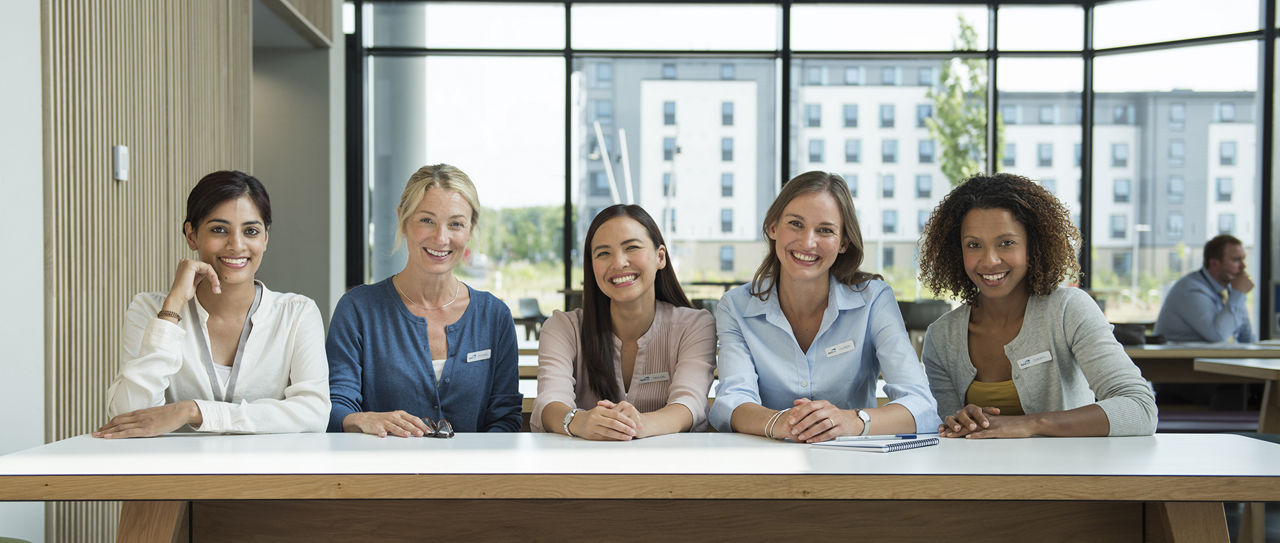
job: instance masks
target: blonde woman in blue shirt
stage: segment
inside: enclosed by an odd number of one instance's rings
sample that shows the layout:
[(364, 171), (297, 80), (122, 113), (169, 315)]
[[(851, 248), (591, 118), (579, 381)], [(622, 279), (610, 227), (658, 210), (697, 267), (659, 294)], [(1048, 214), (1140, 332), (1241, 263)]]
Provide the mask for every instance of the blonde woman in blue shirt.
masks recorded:
[[(860, 270), (864, 246), (849, 189), (839, 175), (815, 171), (801, 174), (786, 183), (766, 214), (763, 228), (769, 250), (751, 282), (727, 292), (722, 299), (717, 313), (719, 386), (709, 419), (717, 429), (803, 442), (827, 441), (839, 436), (935, 431), (940, 423), (922, 366), (911, 345), (891, 288), (879, 277)], [(876, 382), (882, 374), (890, 402), (876, 408)]]

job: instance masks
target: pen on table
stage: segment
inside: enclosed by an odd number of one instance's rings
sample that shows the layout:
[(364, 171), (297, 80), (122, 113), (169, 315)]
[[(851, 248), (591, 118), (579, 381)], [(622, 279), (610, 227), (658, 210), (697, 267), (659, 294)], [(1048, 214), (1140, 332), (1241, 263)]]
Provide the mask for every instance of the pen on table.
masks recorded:
[(877, 440), (891, 440), (914, 439), (918, 438), (916, 434), (895, 434), (893, 435), (878, 435), (856, 436), (839, 436), (834, 439), (837, 441)]

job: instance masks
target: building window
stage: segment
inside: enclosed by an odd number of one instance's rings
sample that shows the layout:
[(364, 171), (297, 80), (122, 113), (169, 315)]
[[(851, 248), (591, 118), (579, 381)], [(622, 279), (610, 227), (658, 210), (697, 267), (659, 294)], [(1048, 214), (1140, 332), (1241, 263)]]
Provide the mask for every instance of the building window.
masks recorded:
[(728, 162), (733, 160), (734, 150), (734, 141), (732, 137), (722, 138), (721, 145), (721, 149), (722, 161)]
[(1005, 124), (1019, 124), (1019, 109), (1017, 105), (1009, 104), (1001, 106), (1001, 115)]
[(916, 176), (916, 197), (919, 198), (926, 199), (931, 197), (932, 189), (932, 179), (930, 174), (920, 174)]
[(673, 63), (665, 63), (661, 65), (661, 75), (662, 79), (676, 79), (677, 75), (676, 69), (676, 65)]
[(934, 162), (935, 154), (935, 142), (931, 139), (926, 139), (918, 141), (918, 159), (919, 163), (925, 164)]
[(859, 163), (861, 158), (861, 139), (847, 139), (845, 142), (845, 161), (848, 163)]
[(1113, 143), (1111, 146), (1111, 163), (1112, 167), (1127, 167), (1129, 156), (1129, 147), (1127, 143)]
[(1118, 105), (1113, 108), (1113, 124), (1121, 125), (1126, 124), (1131, 125), (1136, 124), (1136, 111), (1135, 106), (1130, 104), (1131, 105)]
[(1181, 203), (1184, 201), (1185, 187), (1185, 179), (1181, 176), (1170, 176), (1168, 180), (1168, 185), (1167, 192), (1169, 203)]
[(812, 86), (820, 86), (825, 84), (826, 78), (826, 68), (819, 66), (811, 66), (806, 68), (805, 73), (805, 84)]
[(1180, 239), (1183, 234), (1184, 219), (1181, 211), (1173, 211), (1167, 216), (1166, 235), (1172, 239)]
[(734, 80), (736, 77), (736, 65), (732, 64), (721, 64), (720, 69), (720, 79), (725, 80)]
[(892, 247), (883, 247), (881, 253), (881, 257), (882, 261), (881, 264), (882, 269), (887, 269), (895, 267), (894, 250)]
[(1131, 179), (1121, 178), (1115, 180), (1113, 183), (1113, 201), (1116, 203), (1129, 203), (1131, 198)]
[(859, 67), (846, 67), (844, 70), (844, 83), (847, 85), (859, 85), (863, 84), (862, 75), (862, 69)]
[(1220, 177), (1215, 179), (1216, 191), (1216, 201), (1221, 202), (1229, 202), (1232, 200), (1233, 186), (1233, 180), (1229, 177)]
[(1040, 167), (1053, 167), (1053, 143), (1039, 143), (1037, 146), (1037, 165)]
[(1125, 239), (1128, 230), (1127, 223), (1127, 216), (1120, 214), (1114, 214), (1110, 216), (1110, 222), (1111, 230), (1110, 235), (1111, 239)]
[(734, 103), (730, 101), (731, 102), (722, 102), (722, 126), (734, 126)]
[(733, 209), (729, 208), (721, 209), (721, 218), (720, 220), (722, 233), (732, 233), (733, 229)]
[(1217, 118), (1219, 122), (1233, 122), (1236, 120), (1235, 105), (1234, 103), (1226, 102), (1217, 104)]
[(843, 104), (843, 127), (850, 128), (856, 128), (858, 125), (858, 108), (857, 104)]
[(676, 209), (672, 208), (667, 208), (667, 224), (665, 229), (670, 233), (674, 234), (677, 230), (677, 220)]
[(916, 109), (916, 128), (927, 128), (927, 121), (932, 115), (932, 105), (928, 104), (919, 104)]
[(1074, 167), (1078, 168), (1081, 167), (1082, 151), (1082, 145), (1079, 143), (1075, 143), (1073, 146), (1073, 161)]
[(893, 104), (882, 104), (879, 109), (880, 111), (880, 128), (893, 128), (895, 124), (895, 108)]
[(887, 66), (881, 68), (881, 85), (890, 86), (898, 85), (898, 69), (895, 67)]
[(1056, 178), (1043, 178), (1040, 182), (1045, 189), (1052, 194), (1056, 194)]
[(804, 108), (805, 118), (805, 127), (821, 127), (821, 104), (805, 104)]
[(663, 161), (671, 161), (674, 159), (675, 149), (675, 138), (667, 137), (663, 137)]
[(613, 109), (611, 100), (598, 100), (594, 102), (595, 120), (599, 121), (602, 123), (610, 123), (613, 119)]
[(896, 210), (882, 210), (883, 233), (888, 234), (892, 234), (897, 232), (898, 214)]
[(1054, 105), (1041, 105), (1038, 109), (1038, 120), (1039, 124), (1055, 124), (1057, 119), (1057, 107)]
[(719, 253), (719, 267), (720, 271), (731, 272), (734, 270), (734, 246), (721, 246)]
[(1223, 234), (1234, 235), (1235, 231), (1235, 215), (1230, 213), (1225, 213), (1218, 216), (1218, 233)]
[(851, 198), (856, 199), (858, 195), (859, 176), (855, 173), (846, 173), (843, 177), (850, 192)]
[(1005, 143), (1003, 155), (1001, 159), (1002, 165), (1006, 167), (1016, 167), (1016, 143), (1009, 143)]
[(664, 197), (670, 197), (674, 196), (674, 188), (672, 184), (672, 174), (668, 172), (664, 172), (662, 175), (662, 193)]
[(931, 214), (929, 210), (917, 210), (917, 220), (918, 232), (923, 233), (926, 225)]
[(1120, 253), (1112, 253), (1112, 271), (1118, 276), (1123, 276), (1127, 277), (1130, 272), (1131, 274), (1131, 254), (1128, 252), (1124, 252)]
[(890, 199), (894, 197), (895, 191), (895, 179), (893, 174), (886, 174), (881, 176), (881, 186), (882, 198)]
[(1073, 121), (1074, 124), (1083, 124), (1083, 107), (1079, 105), (1075, 105), (1073, 109), (1074, 110)]
[(729, 172), (721, 174), (721, 197), (732, 197), (734, 193), (734, 174)]
[(1174, 167), (1183, 167), (1185, 160), (1185, 142), (1182, 140), (1171, 140), (1169, 143), (1169, 166)]
[(882, 141), (882, 162), (888, 164), (897, 163), (898, 143), (896, 139), (887, 139)]
[(808, 145), (808, 161), (811, 163), (822, 163), (824, 160), (825, 143), (823, 139), (810, 139)]
[(1224, 141), (1220, 143), (1220, 165), (1225, 166), (1234, 166), (1236, 163), (1236, 154), (1237, 146), (1235, 141)]
[(590, 174), (590, 183), (589, 194), (592, 196), (610, 196), (610, 189), (608, 179), (606, 173), (602, 171), (592, 171)]
[(923, 67), (918, 69), (918, 86), (933, 86), (935, 83), (934, 69), (930, 67)]
[(1186, 108), (1184, 103), (1171, 103), (1169, 111), (1169, 123), (1171, 129), (1180, 130), (1185, 127), (1186, 113)]
[(676, 105), (674, 101), (665, 101), (663, 104), (663, 113), (664, 125), (671, 126), (676, 124)]
[(613, 73), (612, 64), (605, 63), (601, 63), (595, 65), (595, 81), (598, 87), (607, 87), (611, 85), (613, 78)]

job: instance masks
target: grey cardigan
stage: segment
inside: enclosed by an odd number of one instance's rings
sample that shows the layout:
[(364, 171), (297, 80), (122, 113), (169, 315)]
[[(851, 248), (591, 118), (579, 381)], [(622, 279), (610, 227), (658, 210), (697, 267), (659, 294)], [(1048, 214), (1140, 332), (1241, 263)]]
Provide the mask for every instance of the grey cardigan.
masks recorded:
[[(1048, 296), (1031, 296), (1028, 300), (1021, 331), (1003, 350), (1012, 365), (1012, 376), (1024, 412), (1029, 414), (1073, 409), (1096, 402), (1109, 419), (1111, 436), (1150, 435), (1156, 430), (1157, 410), (1151, 389), (1111, 332), (1112, 327), (1093, 300), (1077, 288), (1060, 287)], [(931, 390), (937, 401), (940, 416), (944, 419), (964, 406), (966, 393), (977, 372), (969, 357), (968, 336), (970, 306), (966, 304), (949, 312), (929, 326), (924, 339), (923, 359)]]

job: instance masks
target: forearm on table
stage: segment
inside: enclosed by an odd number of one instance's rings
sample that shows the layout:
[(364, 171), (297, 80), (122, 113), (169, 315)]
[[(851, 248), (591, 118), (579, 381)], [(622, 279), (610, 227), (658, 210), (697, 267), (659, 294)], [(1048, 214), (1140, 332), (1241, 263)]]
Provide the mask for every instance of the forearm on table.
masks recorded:
[(1081, 437), (1104, 436), (1109, 435), (1110, 427), (1109, 419), (1103, 409), (1095, 403), (1071, 410), (1041, 413), (1026, 415), (1032, 419), (1036, 435), (1062, 437)]

